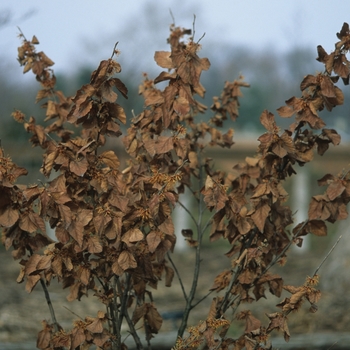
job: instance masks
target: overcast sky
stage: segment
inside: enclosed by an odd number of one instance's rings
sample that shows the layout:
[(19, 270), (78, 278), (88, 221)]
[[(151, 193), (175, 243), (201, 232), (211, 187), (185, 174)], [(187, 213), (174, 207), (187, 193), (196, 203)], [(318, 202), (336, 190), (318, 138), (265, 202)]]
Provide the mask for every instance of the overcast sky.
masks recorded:
[(284, 51), (296, 45), (316, 49), (317, 44), (322, 44), (327, 51), (331, 51), (336, 40), (335, 35), (341, 28), (344, 21), (350, 21), (350, 2), (342, 0), (295, 0), (291, 1), (271, 0), (260, 1), (256, 0), (190, 0), (186, 1), (170, 0), (89, 1), (85, 0), (64, 1), (22, 0), (2, 0), (0, 5), (1, 17), (8, 17), (11, 21), (0, 29), (0, 57), (2, 61), (15, 60), (19, 41), (17, 37), (18, 25), (29, 40), (34, 33), (40, 41), (40, 47), (55, 63), (55, 72), (68, 71), (77, 63), (84, 65), (92, 64), (96, 67), (100, 60), (108, 58), (111, 54), (115, 42), (119, 41), (118, 47), (121, 51), (121, 61), (133, 56), (140, 62), (145, 60), (153, 65), (153, 50), (158, 49), (167, 49), (165, 40), (168, 34), (168, 26), (172, 21), (169, 11), (171, 9), (177, 25), (192, 28), (193, 14), (196, 13), (196, 37), (198, 38), (205, 32), (202, 45), (217, 53), (222, 49), (224, 43), (249, 45), (253, 54), (263, 48), (269, 47)]

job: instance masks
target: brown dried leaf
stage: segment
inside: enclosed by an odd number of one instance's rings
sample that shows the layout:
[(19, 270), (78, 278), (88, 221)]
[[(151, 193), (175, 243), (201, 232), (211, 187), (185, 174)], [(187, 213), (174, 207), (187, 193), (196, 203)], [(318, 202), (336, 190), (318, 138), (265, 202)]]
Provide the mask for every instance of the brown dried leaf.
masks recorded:
[(99, 157), (100, 161), (108, 166), (109, 168), (114, 169), (118, 169), (120, 162), (116, 154), (111, 150), (110, 150), (102, 153)]
[(39, 332), (36, 345), (38, 349), (44, 349), (42, 350), (49, 348), (50, 344), (50, 341), (52, 337), (53, 331), (53, 325), (49, 325), (46, 320), (42, 322), (43, 326), (43, 330), (42, 330)]
[(72, 332), (71, 339), (72, 337), (71, 344), (71, 349), (75, 349), (80, 346), (84, 343), (86, 339), (85, 332), (84, 328), (76, 327), (72, 330)]
[(132, 228), (123, 235), (122, 241), (128, 245), (138, 242), (144, 238), (142, 231), (137, 228)]
[(263, 126), (270, 132), (276, 132), (277, 128), (275, 121), (274, 115), (270, 112), (266, 110), (264, 110), (260, 117), (260, 121)]
[(295, 112), (291, 107), (285, 106), (283, 106), (279, 108), (278, 107), (277, 111), (280, 117), (287, 118), (291, 117)]
[(290, 334), (287, 322), (287, 317), (281, 313), (277, 313), (267, 314), (266, 315), (270, 320), (270, 322), (267, 329), (266, 328), (266, 332), (270, 332), (274, 329), (276, 329), (283, 332), (285, 341), (288, 342), (290, 338)]
[(261, 325), (261, 321), (254, 317), (249, 309), (244, 311), (242, 311), (237, 315), (237, 319), (240, 320), (244, 319), (246, 321), (245, 332), (245, 333), (249, 333), (254, 331), (260, 328)]
[(322, 220), (310, 220), (306, 226), (306, 230), (311, 233), (317, 236), (326, 236), (327, 234), (327, 227), (324, 221)]
[(74, 160), (69, 163), (69, 167), (71, 172), (72, 172), (78, 176), (84, 176), (84, 175), (87, 170), (89, 166), (89, 164), (86, 158), (83, 158), (79, 160)]
[(44, 233), (46, 233), (46, 229), (44, 220), (37, 214), (33, 212), (29, 212), (29, 213), (22, 215), (19, 222), (19, 227), (23, 230), (32, 233), (39, 229)]
[(115, 275), (120, 276), (122, 275), (124, 271), (120, 266), (118, 262), (119, 261), (115, 261), (112, 265), (112, 270)]
[(87, 240), (87, 246), (88, 250), (91, 254), (95, 254), (100, 253), (104, 250), (103, 249), (102, 245), (98, 236), (90, 236)]
[(155, 145), (155, 149), (157, 154), (162, 154), (166, 153), (170, 151), (174, 148), (174, 140), (172, 136), (159, 136)]
[(16, 223), (19, 218), (19, 214), (18, 210), (10, 208), (6, 208), (0, 215), (0, 224), (2, 227), (6, 227), (8, 228), (12, 226)]
[(332, 201), (339, 196), (344, 192), (345, 188), (343, 181), (339, 179), (336, 179), (329, 185), (326, 191), (326, 195), (327, 194), (329, 199)]
[(154, 57), (154, 59), (159, 66), (166, 69), (170, 69), (174, 68), (172, 60), (170, 56), (171, 56), (171, 52), (163, 51), (156, 51)]
[(142, 305), (136, 307), (133, 313), (132, 320), (132, 321), (134, 325), (143, 317), (144, 317), (147, 311), (147, 307), (146, 304), (142, 304)]
[(255, 209), (254, 213), (251, 216), (255, 224), (261, 233), (262, 232), (264, 231), (265, 222), (271, 210), (270, 206), (266, 203), (263, 201), (259, 203)]
[(125, 251), (122, 251), (118, 258), (118, 263), (119, 265), (124, 271), (131, 268), (131, 269), (137, 267), (137, 263), (133, 255), (128, 251), (124, 250)]
[(162, 233), (159, 231), (151, 231), (146, 237), (147, 242), (149, 249), (150, 252), (153, 253), (161, 242), (162, 240)]
[(97, 317), (98, 318), (94, 318), (92, 322), (87, 326), (86, 327), (87, 330), (93, 333), (102, 333), (103, 331), (103, 323), (101, 319)]
[(34, 275), (31, 275), (27, 277), (27, 281), (26, 283), (25, 290), (29, 293), (31, 293), (34, 288), (40, 279), (40, 275), (38, 274)]
[(162, 224), (158, 226), (159, 230), (162, 232), (163, 232), (168, 235), (174, 235), (174, 225), (171, 217), (169, 216)]
[(166, 277), (165, 278), (165, 286), (167, 287), (171, 287), (174, 276), (174, 271), (171, 267), (167, 266), (165, 266)]
[(163, 321), (161, 316), (152, 302), (148, 306), (147, 311), (145, 317), (147, 319), (149, 327), (151, 332), (157, 334), (161, 327)]

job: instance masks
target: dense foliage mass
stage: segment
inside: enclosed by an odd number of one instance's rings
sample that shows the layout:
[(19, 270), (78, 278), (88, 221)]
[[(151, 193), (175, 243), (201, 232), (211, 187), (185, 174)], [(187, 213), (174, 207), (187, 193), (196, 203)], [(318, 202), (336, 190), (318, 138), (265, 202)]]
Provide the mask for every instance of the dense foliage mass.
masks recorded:
[[(333, 52), (329, 54), (319, 45), (317, 60), (326, 66), (322, 73), (306, 76), (300, 84), (301, 96), (289, 98), (277, 112), (281, 118), (295, 117), (288, 130), (280, 130), (272, 113), (265, 110), (259, 118), (266, 131), (259, 139), (260, 144), (256, 155), (239, 164), (232, 164), (232, 172), (226, 173), (214, 167), (211, 159), (205, 157), (205, 148), (214, 146), (230, 148), (233, 144), (233, 129), (227, 129), (226, 124), (238, 117), (241, 88), (249, 86), (242, 78), (226, 83), (220, 96), (213, 99), (212, 117), (208, 123), (197, 121), (197, 115), (207, 109), (195, 96), (204, 97), (205, 89), (200, 82), (201, 73), (210, 67), (209, 59), (197, 56), (201, 45), (191, 35), (191, 30), (171, 26), (168, 41), (171, 50), (155, 52), (154, 60), (163, 70), (153, 81), (146, 74), (139, 90), (144, 99), (144, 110), (133, 118), (122, 143), (128, 153), (127, 166), (122, 170), (119, 156), (105, 145), (108, 138), (121, 136), (120, 124), (126, 124), (126, 114), (118, 102), (118, 93), (127, 99), (128, 87), (115, 75), (121, 72), (121, 66), (113, 57), (118, 53), (115, 48), (111, 58), (103, 61), (92, 74), (90, 83), (82, 86), (71, 99), (55, 89), (55, 76), (51, 68), (53, 62), (42, 52), (36, 52), (37, 39), (27, 40), (21, 33), (22, 45), (18, 50), (18, 59), (25, 72), (32, 71), (41, 87), (36, 99), (46, 111), (45, 125), (17, 110), (12, 115), (31, 135), (31, 144), (43, 148), (43, 162), (40, 170), (48, 179), (47, 183), (28, 186), (17, 184), (17, 178), (26, 174), (26, 170), (18, 166), (0, 150), (0, 223), (4, 245), (21, 264), (18, 283), (25, 281), (25, 288), (30, 293), (39, 281), (46, 295), (52, 318), (51, 322), (44, 322), (36, 343), (39, 349), (87, 349), (93, 345), (103, 349), (127, 349), (122, 339), (122, 325), (126, 324), (139, 350), (143, 348), (142, 335), (150, 349), (153, 336), (162, 328), (162, 318), (156, 307), (156, 286), (162, 278), (170, 288), (175, 274), (179, 279), (186, 304), (174, 349), (271, 349), (269, 334), (275, 330), (282, 331), (287, 342), (290, 336), (286, 317), (308, 300), (312, 312), (316, 311), (321, 292), (315, 288), (319, 279), (316, 273), (301, 286), (284, 285), (283, 276), (271, 273), (270, 268), (276, 263), (284, 265), (289, 248), (294, 244), (301, 247), (304, 236), (311, 233), (318, 236), (327, 235), (326, 221), (333, 223), (347, 217), (346, 206), (350, 199), (350, 179), (348, 171), (337, 175), (326, 174), (318, 183), (326, 188), (325, 193), (311, 198), (307, 221), (295, 224), (292, 212), (286, 202), (288, 194), (283, 185), (286, 179), (297, 174), (298, 167), (312, 160), (315, 152), (323, 156), (330, 144), (339, 145), (340, 137), (335, 130), (326, 128), (318, 113), (325, 108), (330, 111), (343, 102), (343, 92), (334, 84), (341, 78), (347, 86), (349, 79), (349, 62), (346, 55), (350, 46), (349, 24), (344, 23)], [(216, 292), (206, 320), (187, 329), (189, 313), (202, 301), (195, 298), (201, 260), (201, 249), (205, 233), (214, 241), (220, 238), (228, 241), (231, 248), (226, 254), (231, 261), (231, 269), (218, 272), (214, 282), (208, 280), (208, 295)], [(63, 329), (56, 319), (48, 291), (53, 278), (69, 289), (67, 300), (78, 301), (90, 291), (105, 307), (95, 317), (87, 316), (76, 321), (71, 329)], [(182, 233), (196, 254), (192, 286), (185, 286), (171, 257), (176, 242), (172, 212), (175, 206), (182, 206), (193, 220), (195, 229), (183, 228)], [(266, 314), (267, 320), (258, 320), (249, 309), (237, 311), (238, 305), (260, 301), (267, 291), (280, 298), (283, 288), (291, 295), (278, 303), (278, 311)], [(227, 334), (232, 314), (246, 323), (244, 334), (234, 339)], [(187, 207), (181, 200), (185, 191), (195, 199), (195, 207)], [(46, 221), (55, 232), (56, 240), (52, 240), (46, 235)], [(164, 89), (157, 89), (157, 83), (166, 82)], [(142, 323), (142, 331), (135, 327)]]

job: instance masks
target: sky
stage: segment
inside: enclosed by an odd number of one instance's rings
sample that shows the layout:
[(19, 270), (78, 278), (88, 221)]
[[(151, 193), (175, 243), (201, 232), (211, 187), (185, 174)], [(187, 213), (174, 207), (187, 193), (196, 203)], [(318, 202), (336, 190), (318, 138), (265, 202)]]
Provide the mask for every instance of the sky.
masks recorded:
[[(229, 43), (229, 50), (236, 45), (245, 45), (250, 47), (253, 55), (266, 48), (285, 51), (297, 46), (314, 48), (321, 43), (328, 53), (333, 49), (336, 38), (335, 34), (340, 30), (344, 21), (350, 21), (350, 2), (339, 0), (295, 0), (291, 1), (273, 0), (215, 0), (189, 0), (185, 1), (173, 0), (136, 0), (132, 1), (110, 0), (93, 1), (81, 0), (68, 1), (18, 0), (2, 0), (0, 6), (0, 18), (8, 18), (9, 22), (0, 27), (0, 62), (16, 62), (17, 48), (20, 42), (17, 36), (19, 32), (17, 25), (29, 40), (34, 34), (40, 41), (39, 50), (43, 50), (55, 63), (55, 72), (72, 72), (76, 66), (97, 66), (100, 61), (110, 57), (116, 41), (121, 52), (119, 62), (127, 64), (131, 64), (141, 71), (150, 65), (156, 66), (153, 60), (154, 50), (167, 50), (166, 39), (168, 35), (168, 28), (172, 20), (170, 9), (177, 25), (192, 28), (194, 14), (196, 15), (195, 30), (197, 40), (205, 33), (201, 42), (208, 52), (218, 57), (222, 54), (229, 54), (225, 49)], [(16, 70), (16, 75), (20, 75), (21, 71)]]

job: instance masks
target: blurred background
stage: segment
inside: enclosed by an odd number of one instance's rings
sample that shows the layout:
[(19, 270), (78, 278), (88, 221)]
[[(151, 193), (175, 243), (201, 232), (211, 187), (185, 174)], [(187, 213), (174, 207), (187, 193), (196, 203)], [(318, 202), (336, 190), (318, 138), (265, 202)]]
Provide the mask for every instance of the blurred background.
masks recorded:
[[(286, 1), (272, 0), (268, 1), (190, 0), (181, 2), (177, 0), (101, 1), (44, 1), (2, 0), (0, 6), (0, 133), (1, 145), (17, 164), (29, 169), (29, 176), (20, 181), (30, 183), (40, 178), (41, 151), (29, 148), (28, 137), (21, 124), (17, 124), (10, 115), (15, 109), (19, 109), (28, 117), (32, 115), (39, 121), (44, 119), (44, 113), (34, 101), (39, 87), (32, 73), (23, 74), (23, 69), (16, 60), (20, 29), (29, 41), (34, 34), (39, 41), (38, 51), (43, 51), (56, 63), (53, 67), (57, 80), (57, 88), (72, 96), (80, 86), (89, 82), (91, 72), (96, 68), (101, 60), (109, 58), (116, 42), (121, 53), (118, 59), (123, 69), (119, 77), (129, 88), (129, 99), (125, 100), (121, 95), (118, 101), (125, 109), (128, 119), (143, 110), (142, 100), (138, 95), (138, 87), (145, 71), (153, 79), (162, 71), (153, 60), (154, 50), (169, 50), (166, 42), (169, 32), (169, 25), (175, 20), (175, 25), (192, 29), (195, 14), (195, 40), (201, 38), (202, 50), (199, 55), (210, 59), (211, 69), (202, 73), (202, 83), (207, 91), (204, 102), (207, 106), (211, 105), (213, 96), (219, 95), (226, 81), (232, 81), (242, 74), (251, 87), (243, 90), (244, 96), (241, 100), (240, 118), (232, 126), (235, 131), (235, 144), (231, 153), (216, 153), (217, 164), (229, 170), (234, 163), (254, 154), (258, 144), (257, 139), (264, 130), (258, 121), (261, 113), (265, 108), (275, 114), (278, 123), (282, 128), (289, 126), (290, 120), (278, 118), (276, 110), (290, 97), (300, 95), (299, 85), (305, 75), (323, 71), (323, 65), (317, 61), (317, 45), (321, 45), (328, 53), (332, 51), (337, 40), (336, 36), (344, 22), (349, 22), (350, 5), (341, 0)], [(346, 103), (331, 112), (321, 112), (329, 128), (334, 128), (342, 135), (342, 146), (332, 147), (328, 155), (317, 158), (313, 165), (307, 165), (299, 171), (302, 175), (298, 183), (288, 183), (294, 207), (302, 221), (306, 213), (310, 196), (322, 192), (315, 182), (326, 172), (337, 173), (349, 165), (350, 118), (349, 87), (339, 82), (339, 87), (343, 90)], [(313, 248), (316, 253), (315, 264), (320, 261), (336, 237), (347, 229), (349, 223), (331, 228), (331, 234), (320, 243), (312, 240), (307, 244), (307, 249)], [(342, 244), (343, 254), (334, 254), (332, 261), (341, 256), (328, 270), (329, 290), (333, 288), (335, 272), (341, 266), (345, 269), (350, 263), (345, 257), (350, 243), (343, 237)], [(338, 332), (347, 330), (347, 315), (338, 315)], [(343, 272), (339, 274), (345, 291), (350, 285), (350, 278)], [(4, 318), (7, 314), (2, 312), (3, 317), (0, 321), (0, 330), (3, 331)], [(208, 113), (198, 117), (205, 120), (212, 116)], [(339, 287), (339, 298), (344, 296)], [(304, 274), (302, 265), (297, 269)], [(326, 323), (320, 329), (331, 326)]]

